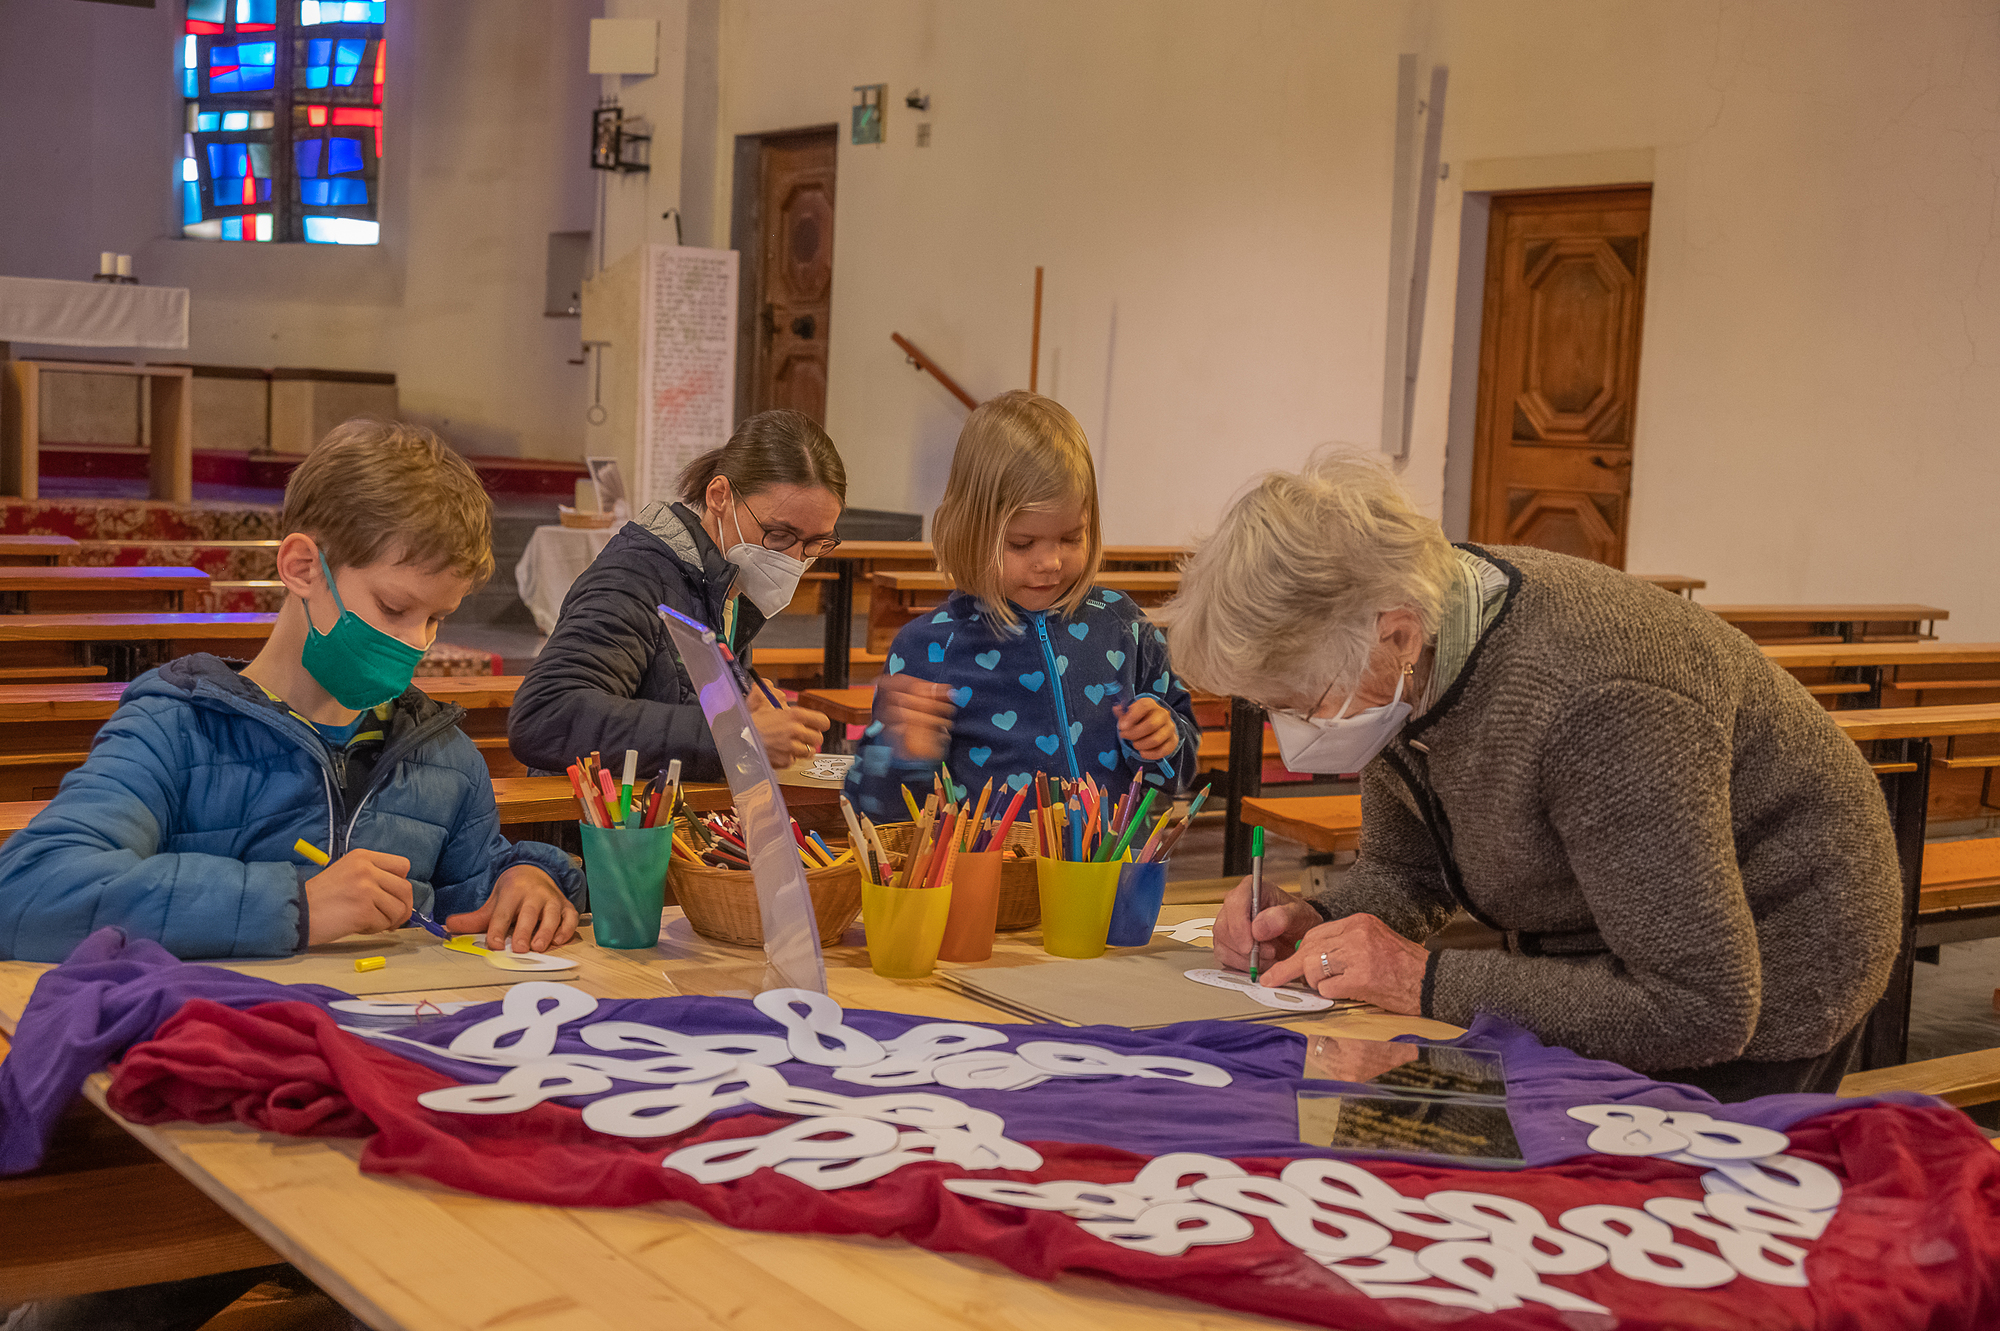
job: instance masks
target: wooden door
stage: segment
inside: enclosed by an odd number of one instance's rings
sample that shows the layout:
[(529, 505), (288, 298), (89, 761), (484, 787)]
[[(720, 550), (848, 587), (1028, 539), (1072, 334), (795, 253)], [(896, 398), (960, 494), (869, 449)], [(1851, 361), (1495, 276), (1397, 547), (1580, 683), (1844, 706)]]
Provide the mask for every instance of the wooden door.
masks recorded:
[(1470, 532), (1474, 542), (1536, 546), (1624, 567), (1650, 204), (1649, 187), (1495, 196), (1491, 212), (1486, 274)]
[(830, 129), (762, 137), (759, 152), (756, 319), (749, 407), (753, 413), (775, 408), (794, 408), (824, 425), (825, 417), (834, 217), (836, 133)]

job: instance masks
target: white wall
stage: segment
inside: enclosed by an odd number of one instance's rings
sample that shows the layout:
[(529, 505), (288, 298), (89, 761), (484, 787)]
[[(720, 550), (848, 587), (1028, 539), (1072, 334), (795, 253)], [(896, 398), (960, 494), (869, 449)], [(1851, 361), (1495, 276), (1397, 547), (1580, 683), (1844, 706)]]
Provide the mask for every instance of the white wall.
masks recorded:
[(593, 193), (586, 160), (591, 83), (584, 75), (587, 25), (595, 0), (391, 0), (381, 246), (262, 245), (179, 240), (172, 185), (181, 108), (173, 64), (183, 5), (165, 0), (152, 10), (65, 0), (8, 0), (0, 67), (0, 273), (80, 279), (95, 271), (100, 249), (131, 253), (141, 281), (191, 288), (191, 345), (166, 357), (205, 363), (371, 370), (397, 373), (404, 416), (433, 425), (468, 452), (555, 457), (581, 456), (583, 370), (564, 363), (577, 354), (577, 321), (542, 317), (547, 232), (590, 228)]
[[(1706, 576), (1709, 600), (1924, 600), (1949, 607), (1953, 638), (2000, 638), (2000, 597), (1987, 586), (1996, 546), (1986, 514), (2000, 483), (1990, 423), (2000, 418), (2000, 264), (1993, 240), (2000, 137), (2000, 7), (1991, 0), (1566, 0), (1222, 3), (880, 0), (863, 7), (798, 0), (720, 0), (712, 111), (695, 79), (680, 88), (699, 142), (682, 157), (685, 211), (710, 221), (689, 243), (725, 243), (733, 136), (846, 119), (856, 83), (889, 83), (888, 143), (840, 150), (829, 417), (860, 503), (927, 510), (936, 502), (962, 410), (888, 344), (890, 330), (909, 335), (981, 396), (1026, 382), (1032, 266), (1048, 267), (1042, 385), (1074, 409), (1099, 449), (1110, 538), (1174, 540), (1212, 523), (1226, 496), (1260, 468), (1294, 463), (1317, 441), (1379, 438), (1395, 56), (1406, 49), (1451, 68), (1438, 220), (1408, 481), (1434, 507), (1443, 503), (1464, 165), (1489, 159), (1653, 151), (1655, 208), (1637, 439), (1631, 567)], [(903, 93), (932, 93), (933, 146), (918, 150)], [(684, 5), (614, 0), (619, 12), (685, 15)]]

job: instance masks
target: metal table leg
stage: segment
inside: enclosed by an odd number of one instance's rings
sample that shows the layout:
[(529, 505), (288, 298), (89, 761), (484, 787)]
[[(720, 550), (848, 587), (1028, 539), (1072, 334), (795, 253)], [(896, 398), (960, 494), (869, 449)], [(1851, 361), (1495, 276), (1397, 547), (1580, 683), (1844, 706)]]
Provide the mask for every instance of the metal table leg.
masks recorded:
[(855, 560), (836, 558), (828, 560), (835, 566), (836, 577), (823, 598), (824, 623), (824, 654), (821, 678), (823, 688), (842, 689), (849, 686), (851, 630)]
[(1250, 866), (1249, 832), (1241, 820), (1243, 799), (1260, 795), (1265, 715), (1262, 709), (1244, 699), (1232, 697), (1230, 701), (1230, 738), (1228, 767), (1222, 778), (1226, 797), (1226, 817), (1223, 862), (1224, 876), (1247, 874)]
[(1867, 1017), (1861, 1052), (1862, 1071), (1899, 1065), (1906, 1062), (1914, 956), (1915, 929), (1920, 893), (1932, 745), (1926, 738), (1900, 740), (1902, 762), (1915, 763), (1915, 771), (1882, 773), (1880, 778), (1895, 834), (1902, 889), (1902, 934), (1887, 990)]

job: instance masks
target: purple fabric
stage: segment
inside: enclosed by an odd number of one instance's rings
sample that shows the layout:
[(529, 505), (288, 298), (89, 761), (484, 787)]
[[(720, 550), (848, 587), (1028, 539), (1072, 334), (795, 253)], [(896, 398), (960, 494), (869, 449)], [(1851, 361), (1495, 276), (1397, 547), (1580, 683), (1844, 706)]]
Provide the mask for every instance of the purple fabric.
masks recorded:
[[(1306, 1038), (1287, 1029), (1256, 1023), (1196, 1022), (1144, 1032), (1101, 1026), (996, 1025), (1010, 1049), (1029, 1039), (1083, 1043), (1118, 1053), (1198, 1059), (1236, 1076), (1236, 1085), (1211, 1089), (1168, 1080), (1059, 1078), (1021, 1091), (953, 1091), (954, 1098), (1002, 1115), (1014, 1140), (1095, 1143), (1149, 1156), (1188, 1148), (1191, 1122), (1209, 1134), (1201, 1149), (1230, 1159), (1340, 1155), (1298, 1141), (1294, 1091), (1335, 1089), (1348, 1084), (1301, 1078)], [(318, 985), (289, 986), (178, 960), (156, 944), (103, 929), (42, 980), (18, 1030), (13, 1052), (0, 1067), (0, 1176), (35, 1166), (55, 1120), (89, 1074), (121, 1055), (192, 998), (205, 998), (240, 1009), (271, 1001), (331, 1001), (349, 996)], [(1484, 1015), (1457, 1044), (1499, 1051), (1505, 1062), (1511, 1118), (1528, 1166), (1550, 1165), (1585, 1153), (1588, 1127), (1564, 1113), (1571, 1105), (1623, 1101), (1703, 1111), (1719, 1118), (1781, 1129), (1834, 1108), (1856, 1108), (1869, 1101), (1794, 1094), (1723, 1106), (1695, 1088), (1654, 1082), (1622, 1067), (1543, 1045), (1527, 1031)], [(686, 997), (600, 1001), (595, 1014), (562, 1029), (556, 1051), (597, 1054), (577, 1033), (584, 1024), (605, 1020), (635, 1021), (692, 1034), (782, 1034), (784, 1028), (743, 999)], [(455, 1060), (440, 1052), (458, 1032), (500, 1011), (496, 1002), (400, 1029), (378, 1046), (469, 1083), (496, 1081), (503, 1069)], [(935, 1019), (849, 1009), (847, 1023), (880, 1040)], [(832, 1076), (832, 1070), (793, 1061), (783, 1068), (788, 1082), (844, 1094), (876, 1093)], [(1911, 1105), (1935, 1105), (1930, 1097), (1899, 1092), (1881, 1099)], [(580, 1107), (595, 1095), (558, 1101)], [(404, 1040), (439, 1047), (434, 1054)]]

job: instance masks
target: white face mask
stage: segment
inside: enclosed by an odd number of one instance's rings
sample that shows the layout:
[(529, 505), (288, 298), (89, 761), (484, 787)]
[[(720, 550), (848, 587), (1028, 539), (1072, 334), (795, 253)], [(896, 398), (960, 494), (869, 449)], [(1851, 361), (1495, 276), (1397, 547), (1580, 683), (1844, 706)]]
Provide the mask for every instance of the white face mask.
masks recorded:
[(1399, 678), (1395, 695), (1387, 705), (1366, 709), (1349, 717), (1345, 712), (1353, 700), (1352, 693), (1336, 718), (1298, 718), (1274, 712), (1270, 717), (1285, 768), (1295, 772), (1338, 775), (1358, 772), (1386, 747), (1411, 714), (1412, 706), (1401, 698), (1410, 673), (1405, 671)]
[(797, 559), (788, 554), (744, 541), (739, 519), (734, 519), (734, 502), (731, 513), (737, 527), (738, 542), (724, 550), (725, 559), (739, 568), (738, 588), (767, 618), (775, 616), (790, 603), (804, 574), (813, 561)]

